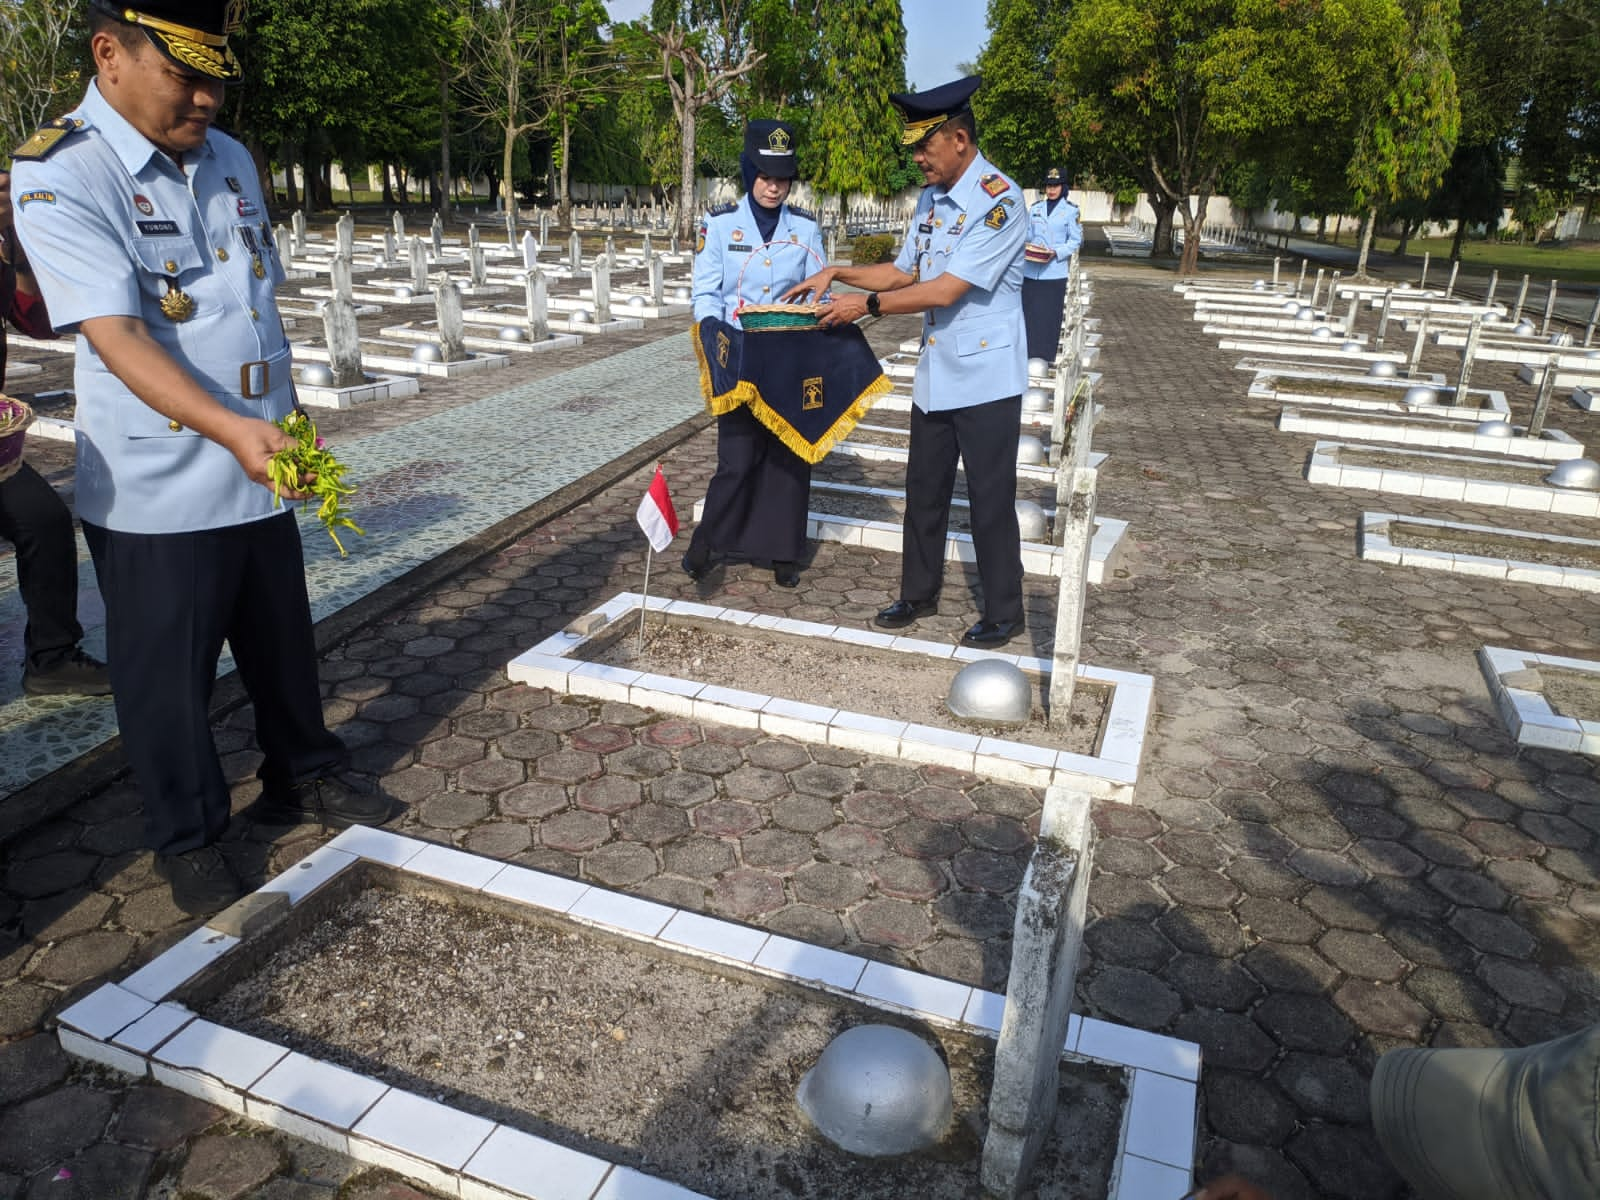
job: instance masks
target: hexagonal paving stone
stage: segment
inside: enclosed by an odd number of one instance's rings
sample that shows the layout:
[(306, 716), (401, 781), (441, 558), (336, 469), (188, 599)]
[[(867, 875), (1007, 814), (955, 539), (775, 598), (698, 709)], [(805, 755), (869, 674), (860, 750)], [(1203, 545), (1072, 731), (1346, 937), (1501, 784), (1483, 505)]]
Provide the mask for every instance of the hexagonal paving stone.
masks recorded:
[(606, 771), (610, 773), (632, 778), (652, 778), (664, 776), (672, 769), (672, 758), (666, 751), (649, 746), (633, 745), (605, 757)]
[(1297, 943), (1309, 943), (1323, 931), (1320, 923), (1312, 916), (1289, 901), (1248, 896), (1238, 905), (1237, 914), (1242, 924), (1258, 937), (1276, 942)]
[(583, 867), (587, 876), (608, 887), (617, 888), (630, 887), (657, 874), (658, 866), (655, 854), (646, 847), (632, 842), (611, 842), (584, 854)]
[(1084, 936), (1085, 943), (1098, 961), (1156, 972), (1175, 956), (1177, 950), (1169, 941), (1147, 923), (1112, 917), (1088, 922)]
[(957, 823), (972, 815), (977, 811), (973, 801), (962, 792), (947, 788), (923, 787), (912, 791), (905, 798), (906, 805), (913, 814), (928, 821), (944, 823)]
[(777, 830), (762, 830), (741, 839), (742, 858), (747, 865), (778, 870), (791, 870), (814, 859), (810, 838), (792, 832)]
[(844, 910), (864, 898), (869, 892), (868, 882), (861, 872), (853, 868), (830, 863), (811, 863), (796, 872), (793, 883), (795, 895), (800, 902), (833, 911)]
[(510, 789), (498, 797), (497, 806), (502, 815), (530, 820), (540, 820), (567, 807), (568, 803), (567, 789), (562, 785), (538, 782), (529, 782)]
[(496, 740), (496, 745), (504, 757), (525, 760), (537, 759), (554, 752), (560, 748), (560, 741), (556, 734), (546, 730), (529, 729), (519, 730), (499, 736)]
[(492, 802), (487, 796), (446, 791), (422, 803), (417, 809), (417, 817), (423, 824), (435, 829), (454, 829), (466, 827), (486, 818), (492, 810)]
[(1168, 940), (1181, 949), (1223, 958), (1239, 954), (1246, 948), (1246, 937), (1244, 931), (1232, 914), (1212, 910), (1173, 908), (1156, 920), (1156, 927)]
[(1487, 953), (1507, 958), (1524, 959), (1532, 955), (1537, 946), (1536, 938), (1509, 916), (1480, 909), (1463, 908), (1451, 915), (1450, 925), (1470, 943)]
[(650, 782), (651, 797), (659, 802), (677, 807), (688, 808), (710, 799), (717, 793), (715, 783), (705, 776), (688, 772), (676, 771)]
[(1328, 926), (1365, 932), (1374, 932), (1381, 928), (1388, 917), (1387, 910), (1364, 893), (1350, 889), (1319, 886), (1311, 889), (1300, 900), (1301, 906)]
[(963, 838), (974, 848), (1006, 854), (1015, 854), (1031, 844), (1032, 838), (1024, 824), (1012, 818), (986, 813), (978, 813), (962, 821), (960, 827)]
[(946, 859), (962, 849), (963, 841), (957, 828), (946, 824), (915, 818), (911, 818), (890, 829), (888, 836), (889, 844), (900, 854), (923, 859)]
[(1341, 1058), (1302, 1052), (1290, 1052), (1274, 1070), (1273, 1076), (1288, 1095), (1296, 1100), (1303, 1114), (1350, 1124), (1364, 1123), (1368, 1120), (1367, 1079), (1353, 1064)]
[(692, 810), (692, 819), (696, 830), (709, 835), (734, 838), (742, 837), (760, 827), (762, 823), (760, 813), (754, 806), (736, 801), (711, 801)]
[(1022, 879), (1027, 863), (1023, 857), (969, 849), (957, 854), (951, 866), (955, 877), (964, 887), (998, 894), (1009, 894), (1015, 891)]
[(1442, 868), (1434, 871), (1426, 877), (1426, 882), (1436, 890), (1456, 904), (1492, 909), (1498, 909), (1504, 906), (1507, 898), (1503, 890), (1491, 880), (1475, 871)]
[(880, 831), (860, 825), (847, 824), (835, 826), (821, 832), (816, 839), (818, 847), (826, 857), (840, 863), (856, 865), (874, 862), (888, 853), (887, 839)]
[(1534, 965), (1492, 956), (1486, 956), (1478, 965), (1477, 976), (1506, 1002), (1552, 1013), (1560, 1012), (1566, 1003), (1567, 993), (1543, 968)]
[(643, 804), (622, 814), (620, 821), (622, 837), (653, 847), (659, 847), (688, 833), (690, 826), (688, 818), (682, 810), (656, 804)]
[(1169, 871), (1159, 877), (1159, 885), (1177, 904), (1202, 908), (1229, 909), (1239, 897), (1239, 891), (1226, 877), (1213, 870), (1193, 867), (1180, 867)]
[(1263, 993), (1263, 988), (1244, 968), (1235, 963), (1219, 960), (1211, 955), (1183, 953), (1172, 959), (1158, 974), (1192, 1005), (1242, 1012), (1250, 1007)]
[(1355, 1028), (1347, 1017), (1326, 998), (1321, 996), (1270, 991), (1254, 1012), (1255, 1019), (1280, 1044), (1287, 1048), (1308, 1050), (1329, 1054), (1340, 1054), (1355, 1032)]
[(579, 784), (575, 793), (575, 802), (578, 808), (600, 813), (617, 814), (636, 807), (644, 801), (640, 785), (635, 781), (608, 776), (603, 776)]
[(1495, 1013), (1499, 1003), (1492, 992), (1471, 977), (1430, 967), (1419, 967), (1408, 976), (1404, 985), (1406, 991), (1440, 1018), (1475, 1021)]
[(491, 758), (465, 766), (457, 773), (457, 786), (466, 791), (491, 793), (503, 791), (522, 782), (524, 778), (524, 768), (522, 763), (516, 759)]
[(728, 796), (735, 799), (757, 803), (772, 800), (789, 791), (789, 784), (783, 773), (749, 765), (743, 765), (725, 775), (723, 779), (723, 786)]
[(832, 948), (843, 946), (849, 938), (842, 919), (834, 913), (808, 904), (791, 904), (767, 915), (762, 922), (776, 934), (811, 944)]
[(1220, 1069), (1206, 1072), (1203, 1081), (1207, 1122), (1216, 1135), (1248, 1142), (1254, 1145), (1275, 1145), (1281, 1143), (1294, 1129), (1297, 1118), (1295, 1108), (1275, 1086), (1237, 1072)]
[(70, 987), (113, 971), (126, 961), (137, 942), (129, 933), (96, 930), (70, 937), (45, 949), (42, 955), (31, 963), (30, 974), (44, 981)]
[(484, 758), (487, 753), (487, 745), (483, 740), (452, 735), (427, 744), (418, 759), (424, 765), (450, 769), (456, 769)]
[(1086, 995), (1095, 1006), (1114, 1020), (1148, 1029), (1163, 1029), (1184, 1006), (1178, 993), (1160, 979), (1144, 971), (1116, 966), (1105, 966), (1098, 969), (1085, 989)]
[(872, 864), (872, 878), (884, 894), (898, 898), (925, 901), (931, 900), (940, 895), (948, 888), (948, 881), (943, 870), (936, 863), (892, 854)]
[(1207, 1080), (1213, 1071), (1233, 1070), (1254, 1073), (1262, 1072), (1276, 1055), (1277, 1046), (1252, 1019), (1241, 1014), (1201, 1009), (1192, 1009), (1180, 1015), (1173, 1029), (1174, 1036), (1198, 1043), (1202, 1048)]
[(789, 773), (789, 781), (797, 792), (829, 799), (835, 799), (845, 796), (853, 790), (855, 785), (854, 773), (848, 768), (816, 762)]
[(1251, 947), (1243, 956), (1242, 962), (1251, 973), (1272, 991), (1320, 993), (1332, 986), (1340, 976), (1332, 965), (1307, 945), (1261, 942)]
[(1382, 1034), (1413, 1042), (1418, 1041), (1432, 1016), (1424, 1007), (1396, 987), (1364, 980), (1349, 980), (1338, 988), (1333, 997), (1333, 1002), (1368, 1034)]
[(921, 905), (893, 899), (867, 901), (852, 912), (848, 918), (861, 941), (868, 944), (903, 949), (913, 949), (927, 942), (934, 934), (933, 927)]
[(772, 771), (787, 772), (800, 768), (811, 760), (805, 747), (797, 743), (774, 738), (766, 738), (745, 748), (745, 757), (751, 765)]
[(709, 879), (733, 868), (737, 861), (733, 845), (719, 839), (691, 835), (674, 840), (662, 848), (662, 859), (666, 870), (670, 873), (696, 879)]
[(531, 711), (525, 715), (524, 720), (530, 727), (557, 733), (568, 732), (588, 724), (592, 718), (587, 706), (579, 702), (564, 701), (553, 703), (548, 707)]
[(802, 795), (790, 795), (774, 801), (770, 807), (774, 825), (797, 832), (814, 834), (835, 824), (838, 819), (832, 803), (824, 798)]
[(579, 853), (590, 850), (602, 844), (611, 836), (610, 818), (598, 813), (583, 811), (565, 811), (542, 822), (539, 828), (540, 841), (547, 847), (572, 853)]
[(715, 742), (707, 742), (685, 747), (678, 755), (679, 765), (685, 770), (713, 776), (725, 775), (741, 766), (743, 761), (738, 748)]
[(534, 772), (537, 777), (554, 782), (573, 783), (596, 778), (602, 773), (602, 764), (598, 755), (587, 752), (573, 750), (556, 752), (539, 758), (535, 763)]
[(1342, 929), (1333, 929), (1317, 941), (1317, 950), (1336, 967), (1348, 974), (1362, 978), (1390, 982), (1400, 979), (1407, 972), (1408, 964), (1386, 941), (1371, 934)]
[(786, 900), (781, 879), (769, 872), (745, 868), (740, 868), (729, 872), (718, 879), (713, 889), (712, 903), (717, 910), (727, 915), (739, 918), (750, 918), (782, 907)]
[(574, 730), (571, 737), (573, 748), (600, 754), (608, 754), (620, 751), (635, 744), (632, 730), (616, 725), (596, 724)]
[(907, 810), (904, 800), (898, 795), (880, 791), (859, 791), (846, 796), (841, 803), (842, 811), (850, 821), (863, 825), (886, 829), (896, 824), (906, 816)]

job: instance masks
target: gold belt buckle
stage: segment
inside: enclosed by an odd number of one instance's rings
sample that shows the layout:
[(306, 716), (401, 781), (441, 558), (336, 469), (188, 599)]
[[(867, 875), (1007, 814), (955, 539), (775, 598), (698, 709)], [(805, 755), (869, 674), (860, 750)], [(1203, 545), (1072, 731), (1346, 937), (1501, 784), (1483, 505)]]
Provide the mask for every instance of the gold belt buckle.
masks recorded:
[(255, 360), (241, 365), (240, 372), (240, 387), (243, 398), (248, 399), (262, 398), (270, 388), (270, 367), (267, 360)]

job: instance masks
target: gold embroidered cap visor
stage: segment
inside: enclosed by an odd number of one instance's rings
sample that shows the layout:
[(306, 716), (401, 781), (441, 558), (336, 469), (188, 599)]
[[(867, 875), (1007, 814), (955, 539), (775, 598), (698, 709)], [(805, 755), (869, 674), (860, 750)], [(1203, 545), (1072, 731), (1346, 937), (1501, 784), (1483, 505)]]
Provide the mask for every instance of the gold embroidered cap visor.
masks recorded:
[(92, 0), (92, 6), (124, 22), (141, 28), (153, 45), (175, 64), (211, 78), (232, 82), (242, 77), (242, 66), (228, 45), (229, 35), (242, 26), (244, 0), (151, 0), (138, 8), (119, 6), (104, 0)]
[(934, 134), (944, 124), (954, 117), (970, 110), (972, 96), (981, 84), (981, 77), (973, 75), (918, 93), (892, 93), (888, 98), (903, 119), (902, 145), (915, 146)]

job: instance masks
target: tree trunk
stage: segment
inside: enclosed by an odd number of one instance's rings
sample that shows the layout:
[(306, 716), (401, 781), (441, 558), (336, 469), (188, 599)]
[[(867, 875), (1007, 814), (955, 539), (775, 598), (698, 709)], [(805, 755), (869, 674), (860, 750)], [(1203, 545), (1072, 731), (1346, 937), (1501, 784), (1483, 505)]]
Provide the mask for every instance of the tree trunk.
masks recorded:
[(1320, 243), (1326, 241), (1326, 213), (1321, 213), (1318, 217), (1316, 236), (1316, 241)]
[(1450, 251), (1450, 257), (1452, 261), (1459, 261), (1461, 257), (1461, 248), (1466, 228), (1466, 221), (1458, 213)]
[[(445, 65), (441, 62), (439, 79), (441, 120), (440, 145), (439, 178), (448, 181), (451, 174), (450, 127), (449, 106), (449, 74)], [(448, 216), (448, 194), (447, 187), (435, 190), (436, 206), (442, 218)]]
[(1369, 208), (1364, 216), (1355, 278), (1360, 279), (1368, 278), (1366, 269), (1373, 235), (1375, 228), (1378, 214), (1376, 204)]
[(381, 165), (382, 189), (382, 204), (388, 208), (393, 208), (395, 204), (395, 195), (391, 179), (391, 165), (386, 162)]
[(680, 164), (680, 187), (675, 225), (680, 239), (686, 241), (691, 237), (695, 203), (695, 163), (697, 106), (686, 100), (682, 124), (682, 140)]
[(558, 224), (570, 224), (571, 205), (570, 186), (570, 162), (571, 126), (570, 116), (564, 109), (561, 117), (558, 209)]
[(1397, 256), (1402, 257), (1406, 255), (1410, 238), (1419, 225), (1409, 217), (1404, 217), (1402, 221), (1400, 237), (1395, 252)]
[(296, 168), (299, 160), (298, 145), (294, 143), (285, 143), (281, 150), (286, 182), (286, 205), (291, 212), (299, 207), (299, 191), (296, 179)]
[(1152, 235), (1151, 258), (1170, 258), (1174, 256), (1173, 241), (1173, 229), (1176, 204), (1169, 200), (1158, 188), (1150, 188), (1148, 197), (1156, 218), (1155, 226)]
[(1185, 236), (1178, 272), (1181, 277), (1189, 277), (1197, 274), (1202, 236), (1204, 204), (1196, 204), (1187, 199), (1177, 209), (1183, 220)]

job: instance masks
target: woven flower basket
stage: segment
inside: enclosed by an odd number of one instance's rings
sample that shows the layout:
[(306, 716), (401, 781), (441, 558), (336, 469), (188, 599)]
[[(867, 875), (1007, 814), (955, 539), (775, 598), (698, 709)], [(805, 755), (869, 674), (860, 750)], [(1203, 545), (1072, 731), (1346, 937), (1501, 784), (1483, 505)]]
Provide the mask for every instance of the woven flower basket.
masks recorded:
[(817, 328), (821, 306), (817, 304), (768, 304), (764, 305), (745, 305), (738, 310), (740, 326), (746, 332), (786, 331)]
[(31, 425), (34, 419), (33, 409), (25, 403), (0, 394), (0, 481), (4, 481), (20, 469), (27, 428)]

